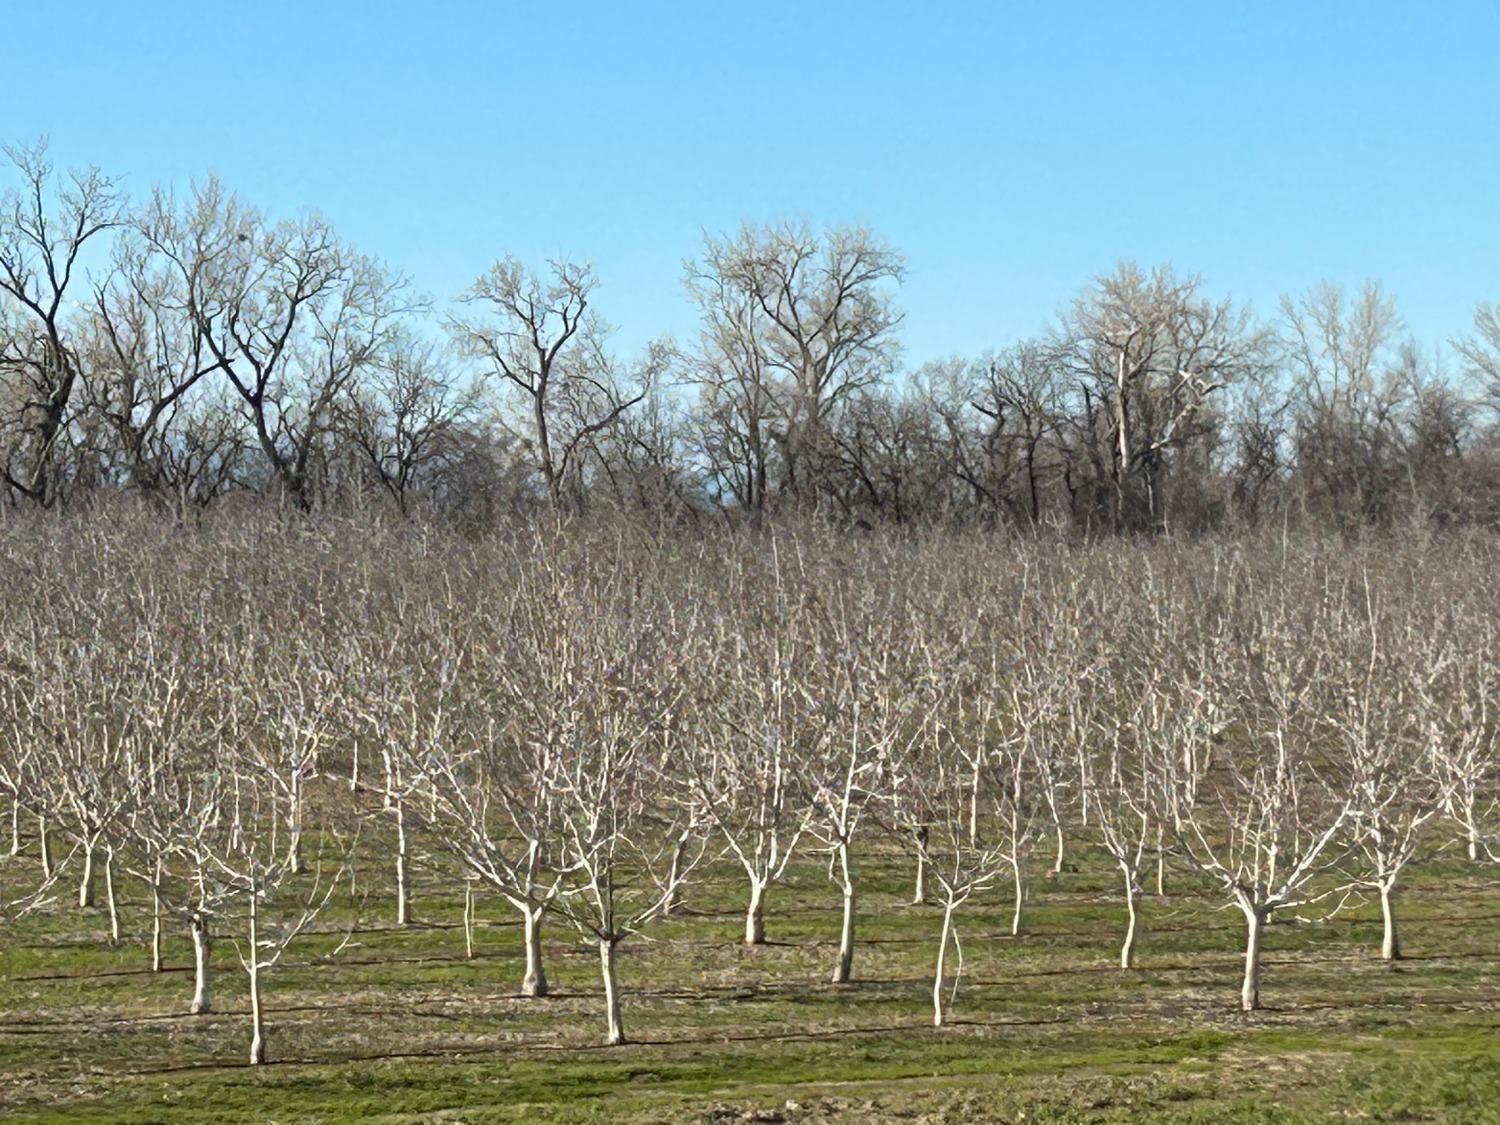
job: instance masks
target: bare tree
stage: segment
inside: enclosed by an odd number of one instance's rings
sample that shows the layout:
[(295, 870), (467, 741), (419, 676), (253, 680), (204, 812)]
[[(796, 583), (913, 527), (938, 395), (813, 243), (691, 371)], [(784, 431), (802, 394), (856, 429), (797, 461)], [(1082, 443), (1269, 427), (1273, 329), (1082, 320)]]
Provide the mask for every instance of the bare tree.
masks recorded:
[(484, 363), (487, 374), (509, 387), (520, 400), (524, 416), (515, 426), (527, 444), (551, 506), (560, 510), (577, 491), (575, 477), (587, 442), (642, 399), (644, 391), (620, 387), (603, 352), (604, 328), (589, 305), (597, 282), (589, 266), (560, 261), (549, 263), (549, 277), (535, 275), (511, 257), (498, 262), (464, 294), (463, 302), (482, 311), (482, 316), (452, 318), (449, 328), (462, 352)]

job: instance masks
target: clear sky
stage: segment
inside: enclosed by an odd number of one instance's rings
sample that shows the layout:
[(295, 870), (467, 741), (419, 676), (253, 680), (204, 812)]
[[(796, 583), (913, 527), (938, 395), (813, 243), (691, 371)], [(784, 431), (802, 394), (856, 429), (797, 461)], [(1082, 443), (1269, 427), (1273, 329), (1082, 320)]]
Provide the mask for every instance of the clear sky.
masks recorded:
[(1168, 261), (1269, 314), (1279, 294), (1323, 279), (1385, 281), (1410, 326), (1431, 344), (1465, 328), (1477, 299), (1500, 300), (1500, 4), (1490, 3), (858, 3), (384, 3), (80, 3), (0, 2), (0, 138), (50, 137), (59, 163), (98, 162), (135, 192), (215, 171), (258, 206), (283, 214), (320, 208), (352, 242), (406, 270), (424, 291), (446, 299), (506, 251), (533, 263), (562, 253), (591, 260), (603, 282), (598, 304), (626, 351), (665, 329), (689, 336), (694, 320), (681, 288), (681, 266), (707, 231), (778, 218), (868, 224), (908, 256), (909, 278), (900, 296), (908, 361), (979, 351), (1041, 329), (1072, 292), (1120, 259)]

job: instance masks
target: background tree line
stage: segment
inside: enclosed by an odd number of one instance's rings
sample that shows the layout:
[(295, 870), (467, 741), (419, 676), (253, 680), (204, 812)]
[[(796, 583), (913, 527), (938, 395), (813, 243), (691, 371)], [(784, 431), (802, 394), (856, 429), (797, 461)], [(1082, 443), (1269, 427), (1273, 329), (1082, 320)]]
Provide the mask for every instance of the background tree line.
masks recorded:
[(346, 244), (320, 216), (278, 221), (211, 178), (182, 194), (162, 187), (133, 202), (100, 170), (59, 171), (38, 145), (11, 149), (0, 216), (0, 467), (6, 504), (50, 507), (126, 491), (184, 515), (238, 495), (272, 495), (300, 509), (371, 502), (490, 523), (501, 512), (541, 507), (746, 515), (810, 508), (859, 522), (971, 521), (1139, 532), (1297, 519), (1344, 528), (1404, 520), (1492, 524), (1500, 511), (1500, 309), (1484, 303), (1445, 363), (1406, 334), (1391, 297), (1373, 283), (1350, 295), (1329, 284), (1283, 300), (1269, 319), (1207, 294), (1197, 277), (1126, 263), (1085, 286), (1047, 332), (994, 353), (905, 368), (899, 351), (901, 255), (866, 229), (785, 224), (708, 236), (683, 273), (701, 325), (693, 340), (658, 340), (633, 359), (615, 355), (595, 302), (598, 281), (586, 263), (497, 261), (442, 315), (398, 272)]

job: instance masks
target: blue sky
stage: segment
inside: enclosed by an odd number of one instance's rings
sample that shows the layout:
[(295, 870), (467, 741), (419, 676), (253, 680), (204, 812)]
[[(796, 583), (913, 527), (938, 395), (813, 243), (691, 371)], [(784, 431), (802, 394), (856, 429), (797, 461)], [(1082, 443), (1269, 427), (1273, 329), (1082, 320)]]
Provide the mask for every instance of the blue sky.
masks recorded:
[(204, 5), (173, 0), (137, 5), (7, 2), (0, 6), (6, 77), (0, 101), (0, 138), (49, 136), (59, 162), (97, 162), (137, 192), (214, 171), (257, 205), (282, 214), (318, 207), (357, 245), (408, 271), (425, 292), (448, 298), (506, 251), (533, 262), (562, 253), (591, 260), (603, 282), (598, 304), (627, 351), (664, 329), (689, 336), (694, 319), (680, 287), (681, 263), (710, 231), (781, 218), (868, 224), (908, 256), (903, 337), (909, 362), (981, 350), (1039, 330), (1075, 290), (1118, 260), (1168, 261), (1269, 314), (1279, 294), (1329, 279), (1385, 281), (1411, 328), (1430, 344), (1465, 329), (1476, 300), (1500, 300), (1500, 4), (1206, 3), (1150, 4), (413, 3)]

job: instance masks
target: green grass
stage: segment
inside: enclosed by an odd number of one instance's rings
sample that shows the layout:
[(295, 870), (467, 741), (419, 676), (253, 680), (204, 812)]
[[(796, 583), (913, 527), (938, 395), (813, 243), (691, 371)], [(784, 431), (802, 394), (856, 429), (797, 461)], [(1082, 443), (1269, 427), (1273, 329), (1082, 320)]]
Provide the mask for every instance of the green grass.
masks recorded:
[[(620, 969), (630, 1045), (603, 1049), (596, 950), (553, 925), (545, 951), (555, 995), (540, 1001), (519, 998), (520, 931), (502, 900), (482, 897), (477, 958), (464, 958), (459, 885), (437, 861), (424, 865), (414, 928), (395, 930), (389, 900), (368, 898), (352, 943), (330, 957), (352, 920), (348, 904), (330, 912), (266, 979), (271, 1066), (248, 1068), (245, 982), (229, 941), (216, 944), (213, 1015), (187, 1016), (191, 979), (187, 935), (172, 932), (164, 974), (148, 973), (146, 904), (126, 886), (126, 939), (111, 947), (104, 912), (59, 905), (0, 930), (0, 1115), (16, 1120), (209, 1121), (776, 1121), (910, 1120), (1271, 1122), (1340, 1119), (1391, 1121), (1500, 1121), (1500, 890), (1495, 873), (1446, 858), (1416, 870), (1399, 902), (1407, 960), (1392, 969), (1378, 962), (1379, 912), (1367, 904), (1323, 924), (1273, 923), (1263, 981), (1265, 1010), (1248, 1018), (1237, 1011), (1240, 921), (1179, 874), (1166, 901), (1146, 899), (1136, 972), (1114, 968), (1121, 917), (1112, 873), (1078, 844), (1071, 859), (1082, 869), (1033, 881), (1023, 936), (1010, 938), (1008, 890), (972, 900), (958, 917), (965, 962), (951, 1028), (930, 1027), (929, 989), (939, 911), (909, 906), (906, 864), (880, 850), (864, 852), (855, 986), (827, 985), (837, 938), (838, 894), (811, 861), (770, 892), (767, 947), (739, 945), (741, 885), (727, 866), (691, 886), (683, 913), (624, 946)], [(361, 874), (367, 884), (381, 874), (368, 859)]]

